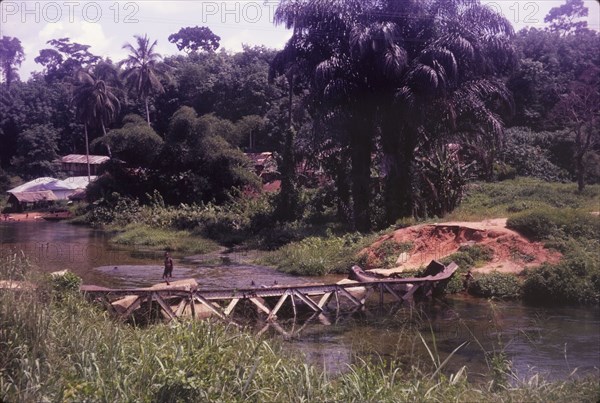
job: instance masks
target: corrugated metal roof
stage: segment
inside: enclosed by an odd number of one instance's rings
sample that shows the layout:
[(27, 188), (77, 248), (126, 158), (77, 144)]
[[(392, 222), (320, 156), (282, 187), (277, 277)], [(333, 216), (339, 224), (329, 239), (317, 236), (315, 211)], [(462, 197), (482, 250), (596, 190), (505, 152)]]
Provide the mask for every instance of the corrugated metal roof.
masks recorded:
[[(20, 193), (24, 192), (47, 191), (47, 190), (52, 191), (84, 189), (88, 186), (88, 180), (87, 176), (79, 176), (77, 177), (70, 177), (63, 180), (47, 177), (38, 178), (26, 183), (9, 190), (8, 193)], [(93, 181), (98, 177), (94, 176), (91, 176), (91, 180)]]
[(23, 202), (32, 203), (42, 201), (54, 201), (58, 200), (54, 193), (51, 191), (32, 191), (34, 192), (29, 192), (11, 193), (19, 202)]
[(44, 187), (49, 183), (56, 182), (57, 179), (49, 177), (40, 177), (25, 183), (21, 185), (7, 191), (9, 193), (15, 193), (28, 192), (48, 190)]
[[(60, 161), (63, 163), (87, 164), (87, 160), (86, 155), (74, 154), (71, 154), (61, 157)], [(107, 156), (93, 155), (89, 155), (89, 162), (94, 165), (101, 164), (111, 159)]]
[(270, 152), (264, 152), (260, 153), (246, 153), (246, 156), (251, 160), (252, 160), (255, 165), (264, 165), (267, 161), (268, 160), (272, 158), (272, 153)]
[[(85, 189), (88, 185), (88, 176), (78, 176), (76, 177), (70, 177), (63, 180), (57, 181), (54, 185), (59, 189), (69, 189), (67, 190)], [(92, 182), (98, 177), (92, 175), (90, 178)], [(54, 190), (53, 188), (48, 190)]]

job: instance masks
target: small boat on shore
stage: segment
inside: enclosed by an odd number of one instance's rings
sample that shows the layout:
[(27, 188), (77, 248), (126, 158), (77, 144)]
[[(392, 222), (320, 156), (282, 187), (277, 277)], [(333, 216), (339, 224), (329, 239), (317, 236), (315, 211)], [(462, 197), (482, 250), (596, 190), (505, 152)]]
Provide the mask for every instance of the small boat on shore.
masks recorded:
[(67, 219), (72, 218), (72, 214), (69, 212), (58, 212), (60, 213), (55, 213), (45, 214), (41, 216), (41, 218), (47, 221), (59, 221)]
[[(364, 270), (358, 266), (353, 266), (350, 270), (349, 279), (361, 282), (367, 282), (389, 280), (392, 278), (403, 278), (398, 276), (385, 276), (381, 274), (369, 272)], [(448, 278), (456, 269), (456, 264), (452, 263), (451, 265), (447, 266), (435, 260), (432, 260), (421, 275), (416, 279), (421, 278), (441, 277), (446, 278), (446, 277), (443, 273), (449, 272)]]

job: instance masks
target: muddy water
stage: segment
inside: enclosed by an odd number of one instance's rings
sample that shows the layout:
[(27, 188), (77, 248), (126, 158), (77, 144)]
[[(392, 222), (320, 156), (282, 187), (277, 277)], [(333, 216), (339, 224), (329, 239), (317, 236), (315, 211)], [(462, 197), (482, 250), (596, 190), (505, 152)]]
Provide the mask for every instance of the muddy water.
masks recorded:
[[(400, 356), (404, 365), (410, 366), (415, 356), (425, 357), (425, 363), (429, 358), (423, 342), (417, 335), (419, 330), (430, 349), (435, 345), (442, 360), (460, 344), (467, 342), (450, 360), (446, 370), (454, 373), (466, 365), (470, 375), (475, 378), (488, 371), (484, 352), (504, 352), (512, 364), (512, 370), (522, 379), (540, 372), (548, 379), (567, 378), (571, 373), (600, 375), (600, 308), (565, 307), (541, 308), (528, 306), (515, 302), (492, 302), (468, 297), (452, 297), (444, 300), (417, 304), (415, 308), (391, 305), (381, 309), (374, 307), (350, 314), (312, 318), (310, 322), (281, 321), (279, 330), (259, 324), (254, 327), (283, 340), (286, 345), (305, 354), (308, 360), (327, 369), (332, 374), (343, 372), (356, 357), (380, 356), (385, 357)], [(81, 277), (85, 283), (112, 287), (145, 286), (159, 283), (162, 272), (162, 257), (160, 253), (139, 249), (115, 248), (108, 243), (109, 236), (103, 232), (61, 223), (36, 222), (28, 223), (0, 223), (0, 258), (22, 249), (40, 269), (48, 272), (69, 269)], [(249, 255), (175, 256), (174, 278), (195, 278), (205, 288), (229, 288), (279, 284), (327, 283), (336, 281), (338, 277), (316, 279), (288, 276), (268, 268), (241, 263), (249, 259)], [(289, 335), (281, 337), (281, 329)]]

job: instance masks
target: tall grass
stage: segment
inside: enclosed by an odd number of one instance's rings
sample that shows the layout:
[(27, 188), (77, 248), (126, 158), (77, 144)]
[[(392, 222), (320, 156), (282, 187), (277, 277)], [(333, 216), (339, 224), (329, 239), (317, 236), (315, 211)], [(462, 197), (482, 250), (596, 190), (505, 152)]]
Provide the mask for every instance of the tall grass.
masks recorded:
[[(104, 312), (83, 301), (79, 295), (68, 293), (59, 298), (44, 291), (44, 284), (38, 284), (38, 291), (0, 292), (0, 401), (13, 402), (63, 401), (68, 402), (95, 401), (186, 402), (190, 401), (223, 402), (308, 402), (485, 401), (555, 401), (559, 400), (596, 401), (600, 392), (597, 380), (593, 379), (552, 383), (545, 383), (537, 378), (511, 386), (496, 388), (469, 383), (465, 367), (452, 375), (443, 370), (452, 355), (440, 358), (435, 347), (428, 347), (433, 361), (433, 368), (413, 355), (409, 368), (395, 357), (357, 358), (342, 375), (331, 377), (299, 356), (285, 351), (276, 341), (262, 339), (237, 328), (210, 321), (185, 321), (164, 325), (160, 324), (143, 327), (135, 327), (111, 320)], [(417, 337), (417, 333), (401, 330), (398, 338)]]

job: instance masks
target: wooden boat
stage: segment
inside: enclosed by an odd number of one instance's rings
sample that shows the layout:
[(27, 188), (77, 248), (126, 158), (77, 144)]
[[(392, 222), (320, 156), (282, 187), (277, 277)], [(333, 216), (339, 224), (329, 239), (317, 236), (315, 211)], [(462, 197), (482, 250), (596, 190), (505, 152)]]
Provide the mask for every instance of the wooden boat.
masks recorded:
[[(368, 272), (357, 266), (353, 266), (350, 271), (348, 278), (354, 280), (361, 282), (370, 282), (375, 281), (388, 280), (391, 278), (402, 278), (397, 276), (386, 276), (376, 273)], [(454, 272), (456, 265), (454, 262), (447, 266), (435, 260), (432, 260), (427, 267), (421, 276), (417, 277), (417, 279), (430, 277), (444, 277), (442, 273), (451, 272), (450, 275)]]
[(72, 218), (72, 215), (68, 212), (63, 212), (59, 213), (53, 213), (42, 215), (41, 218), (47, 221), (59, 221), (67, 219)]

